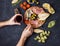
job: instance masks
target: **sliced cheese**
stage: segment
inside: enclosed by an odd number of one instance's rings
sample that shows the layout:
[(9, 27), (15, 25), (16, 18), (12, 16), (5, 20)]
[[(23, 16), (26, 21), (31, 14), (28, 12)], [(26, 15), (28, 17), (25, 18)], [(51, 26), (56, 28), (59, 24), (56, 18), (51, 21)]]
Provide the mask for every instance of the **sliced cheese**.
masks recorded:
[(47, 13), (41, 13), (38, 15), (40, 21), (41, 20), (46, 20), (49, 16), (51, 14)]

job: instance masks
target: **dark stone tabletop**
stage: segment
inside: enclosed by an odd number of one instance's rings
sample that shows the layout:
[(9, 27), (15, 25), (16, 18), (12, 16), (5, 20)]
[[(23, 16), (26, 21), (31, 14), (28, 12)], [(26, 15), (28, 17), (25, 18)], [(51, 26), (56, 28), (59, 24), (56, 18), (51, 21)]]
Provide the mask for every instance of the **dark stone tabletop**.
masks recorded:
[[(39, 43), (38, 42), (34, 40), (34, 37), (38, 34), (33, 33), (33, 35), (27, 39), (26, 44), (25, 42), (25, 46), (60, 46), (60, 0), (39, 0), (40, 4), (36, 6), (42, 6), (43, 3), (47, 2), (51, 4), (54, 8), (56, 12), (55, 14), (50, 16), (46, 21), (44, 25), (39, 28), (41, 28), (48, 31), (48, 30), (51, 31), (51, 34), (45, 44)], [(26, 26), (23, 22), (21, 26), (16, 26), (18, 25), (14, 26), (8, 26), (1, 28), (0, 29), (0, 46), (16, 46), (16, 45), (20, 38), (21, 34), (23, 30)], [(12, 0), (0, 0), (0, 21), (4, 21), (10, 19), (14, 14), (14, 8), (17, 7), (19, 8), (19, 3), (17, 6), (13, 7), (11, 3)], [(47, 28), (48, 22), (52, 21), (50, 20), (55, 20), (56, 22), (56, 24), (53, 28), (49, 29)], [(21, 13), (24, 14), (25, 11), (21, 9)], [(35, 6), (35, 4), (34, 4), (30, 6)], [(27, 0), (23, 0), (21, 1), (25, 1)]]

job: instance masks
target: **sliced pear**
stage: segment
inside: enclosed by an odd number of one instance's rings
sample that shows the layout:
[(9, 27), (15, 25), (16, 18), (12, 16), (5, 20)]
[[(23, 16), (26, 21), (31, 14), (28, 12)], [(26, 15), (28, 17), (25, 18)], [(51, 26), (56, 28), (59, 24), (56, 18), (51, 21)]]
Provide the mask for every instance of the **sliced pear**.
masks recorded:
[(50, 4), (49, 3), (45, 3), (41, 6), (43, 6), (43, 8), (48, 9), (50, 8)]
[(42, 5), (44, 9), (47, 9), (50, 14), (54, 14), (55, 12), (55, 11), (52, 6), (48, 3), (45, 3)]
[(49, 13), (54, 14), (55, 12), (55, 10), (51, 7), (48, 9)]

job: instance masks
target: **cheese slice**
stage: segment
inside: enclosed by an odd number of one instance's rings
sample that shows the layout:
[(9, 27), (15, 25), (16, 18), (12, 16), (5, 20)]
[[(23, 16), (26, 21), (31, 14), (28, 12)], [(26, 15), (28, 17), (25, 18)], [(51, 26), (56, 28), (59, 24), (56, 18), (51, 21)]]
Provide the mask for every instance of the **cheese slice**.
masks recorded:
[(41, 20), (46, 20), (49, 16), (51, 14), (47, 13), (41, 13), (38, 15), (40, 21)]

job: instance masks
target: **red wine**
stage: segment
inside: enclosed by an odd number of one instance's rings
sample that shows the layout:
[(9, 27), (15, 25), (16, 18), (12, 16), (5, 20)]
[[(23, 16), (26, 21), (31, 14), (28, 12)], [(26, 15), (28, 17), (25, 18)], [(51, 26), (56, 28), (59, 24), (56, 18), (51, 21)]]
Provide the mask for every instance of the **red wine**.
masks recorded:
[(17, 16), (15, 20), (17, 22), (21, 22), (22, 20), (22, 16)]

